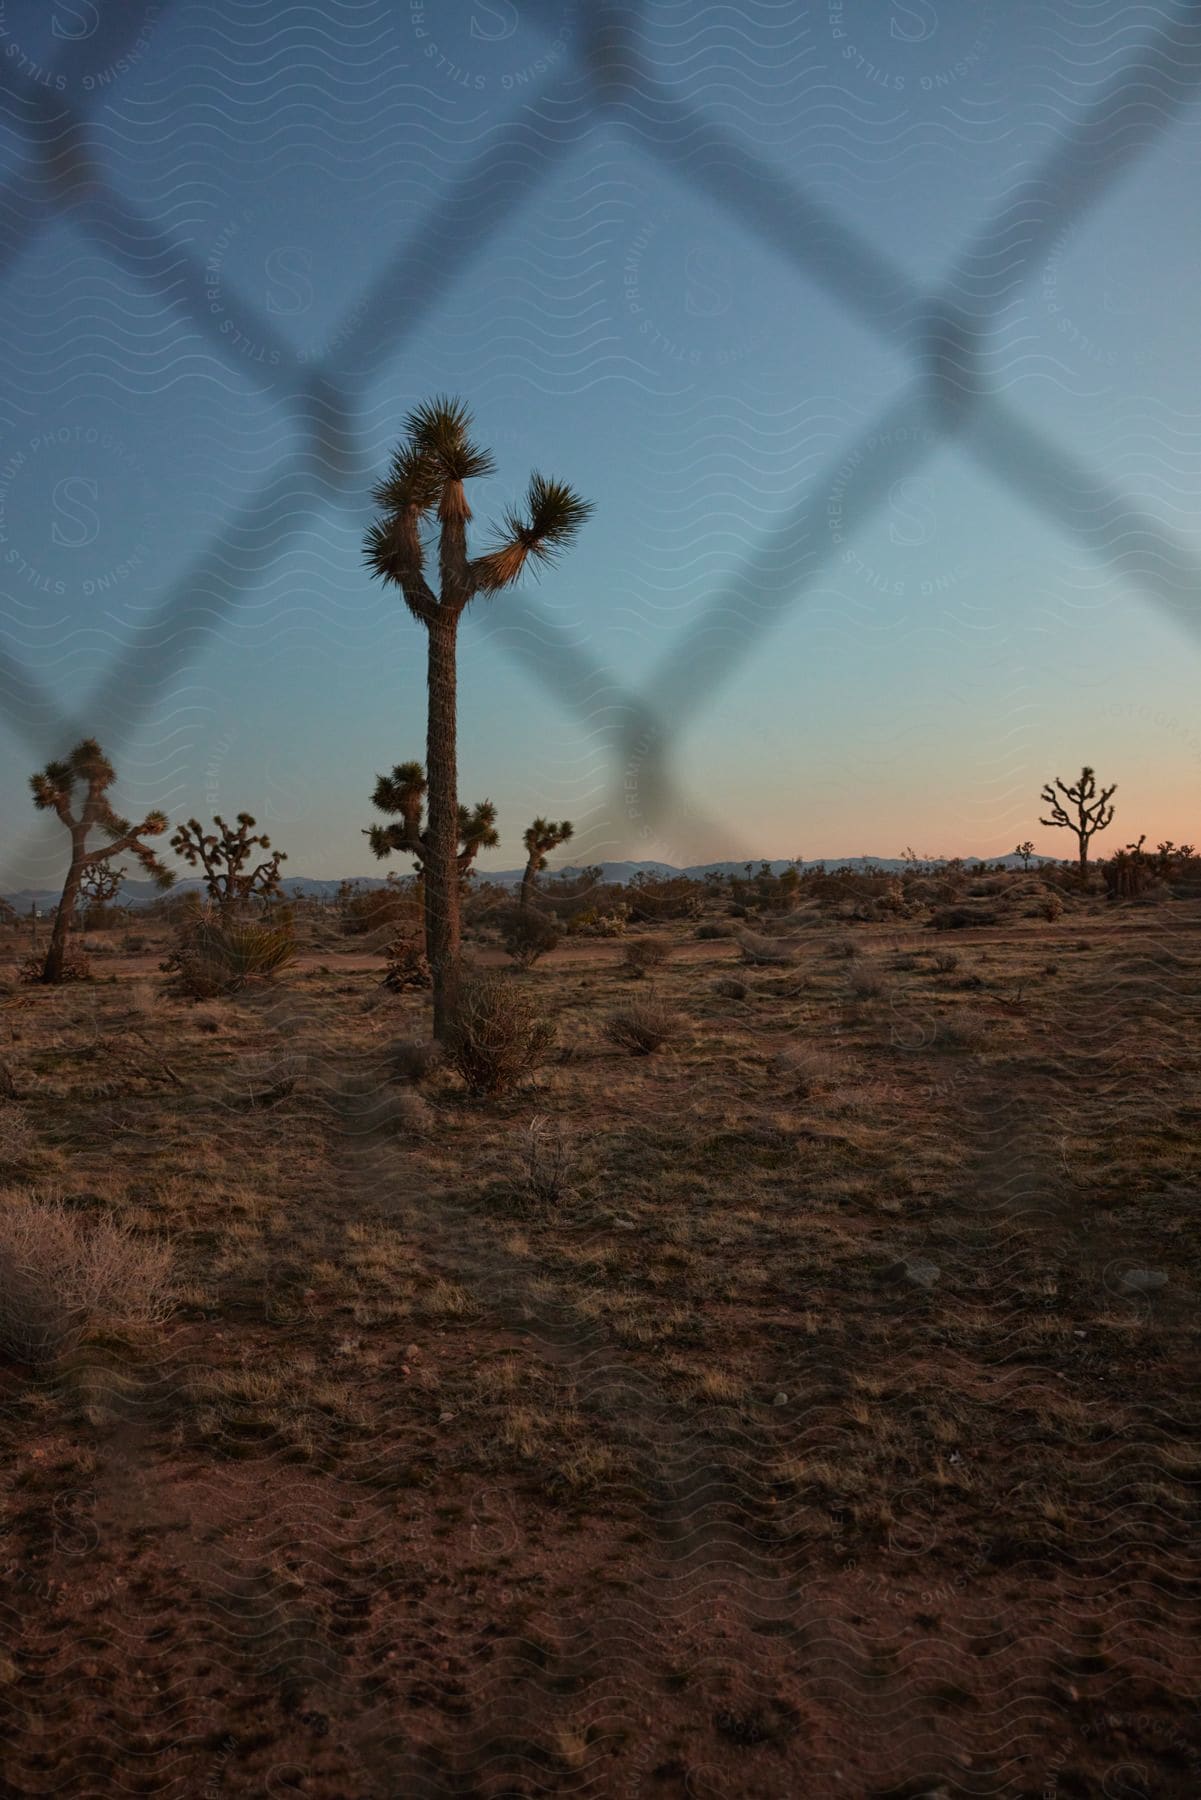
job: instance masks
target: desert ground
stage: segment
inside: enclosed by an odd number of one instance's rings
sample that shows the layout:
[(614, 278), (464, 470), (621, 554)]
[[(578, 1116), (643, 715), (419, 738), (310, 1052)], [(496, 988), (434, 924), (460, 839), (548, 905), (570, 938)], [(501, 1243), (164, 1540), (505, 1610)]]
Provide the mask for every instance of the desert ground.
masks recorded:
[[(542, 1795), (658, 1800), (1196, 1795), (1201, 1789), (1196, 1563), (1198, 1194), (1201, 1181), (1201, 899), (1112, 907), (1094, 896), (1052, 920), (1015, 905), (996, 924), (934, 932), (926, 918), (769, 920), (785, 961), (748, 966), (734, 938), (698, 938), (695, 920), (639, 928), (669, 949), (661, 967), (633, 974), (623, 940), (573, 939), (512, 976), (558, 1021), (554, 1055), (513, 1091), (482, 1100), (427, 1051), (429, 997), (383, 988), (380, 950), (327, 932), (273, 981), (199, 1004), (171, 990), (163, 928), (92, 933), (92, 979), (46, 990), (17, 979), (29, 924), (8, 931), (0, 1045), (0, 1175), (15, 1205), (46, 1197), (170, 1256), (169, 1305), (153, 1320), (93, 1314), (53, 1361), (0, 1360), (0, 1695), (11, 1795), (312, 1795), (317, 1800), (483, 1800)], [(650, 994), (673, 1014), (660, 1049), (635, 1055), (605, 1035), (606, 1017)], [(468, 943), (477, 966), (509, 966), (497, 944)]]

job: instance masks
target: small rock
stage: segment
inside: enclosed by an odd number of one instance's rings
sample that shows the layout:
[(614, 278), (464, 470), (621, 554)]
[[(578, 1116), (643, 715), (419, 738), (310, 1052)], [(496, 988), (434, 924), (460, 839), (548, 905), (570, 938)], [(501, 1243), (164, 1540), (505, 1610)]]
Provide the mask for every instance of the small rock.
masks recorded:
[(411, 1361), (420, 1357), (421, 1351), (418, 1345), (411, 1343), (406, 1348), (404, 1353), (405, 1357)]
[(1083, 1339), (1086, 1335), (1086, 1331), (1079, 1329), (1072, 1331), (1075, 1338)]
[(456, 1415), (453, 1411), (445, 1411), (439, 1415), (439, 1423), (443, 1425), (450, 1423), (455, 1419)]
[(619, 1217), (613, 1220), (613, 1228), (620, 1230), (632, 1230), (637, 1229), (636, 1222), (631, 1220)]
[(927, 1259), (917, 1258), (906, 1261), (905, 1270), (907, 1279), (914, 1284), (930, 1289), (940, 1279), (940, 1270), (935, 1264)]
[(1160, 1289), (1167, 1284), (1168, 1278), (1166, 1271), (1151, 1269), (1130, 1269), (1122, 1276), (1122, 1285), (1126, 1290), (1136, 1292), (1147, 1292)]
[(788, 1404), (788, 1394), (783, 1391), (779, 1391), (774, 1395), (773, 1402), (774, 1406), (780, 1407)]

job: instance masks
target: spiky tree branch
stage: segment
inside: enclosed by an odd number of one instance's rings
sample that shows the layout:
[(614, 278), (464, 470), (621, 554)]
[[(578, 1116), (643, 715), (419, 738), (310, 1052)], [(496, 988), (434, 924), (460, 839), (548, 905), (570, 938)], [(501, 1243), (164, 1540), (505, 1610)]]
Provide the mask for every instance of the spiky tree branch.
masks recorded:
[[(1109, 803), (1116, 790), (1116, 783), (1098, 793), (1094, 769), (1085, 765), (1076, 784), (1070, 787), (1057, 777), (1053, 786), (1050, 782), (1042, 789), (1041, 799), (1050, 808), (1051, 816), (1040, 818), (1040, 823), (1049, 826), (1069, 829), (1077, 838), (1079, 850), (1079, 868), (1082, 879), (1086, 876), (1090, 840), (1096, 833), (1107, 828), (1114, 816), (1114, 808)], [(1067, 805), (1060, 801), (1056, 790), (1063, 795)], [(1075, 810), (1075, 818), (1070, 814), (1069, 807)]]
[[(394, 820), (390, 825), (373, 825), (365, 830), (374, 855), (381, 860), (396, 852), (412, 855), (422, 876), (430, 850), (429, 837), (422, 824), (424, 800), (428, 785), (421, 763), (411, 762), (395, 766), (389, 775), (378, 775), (371, 803)], [(472, 807), (458, 806), (458, 846), (456, 861), (460, 875), (465, 875), (480, 849), (494, 847), (500, 842), (495, 825), (496, 807), (486, 799)]]
[(538, 816), (522, 835), (527, 854), (527, 863), (523, 874), (520, 893), (520, 906), (527, 910), (532, 904), (536, 874), (545, 868), (548, 855), (573, 837), (573, 826), (569, 821), (553, 822)]
[[(460, 950), (459, 890), (465, 850), (469, 860), (489, 839), (493, 821), (480, 813), (464, 815), (457, 796), (457, 626), (464, 609), (477, 594), (494, 594), (517, 581), (528, 563), (545, 564), (566, 547), (592, 509), (565, 484), (532, 475), (525, 510), (507, 513), (499, 542), (481, 558), (470, 560), (466, 530), (472, 516), (465, 492), (466, 482), (494, 472), (492, 454), (472, 441), (470, 412), (460, 400), (439, 396), (414, 408), (405, 419), (406, 438), (394, 453), (388, 473), (373, 492), (381, 515), (369, 526), (363, 555), (372, 574), (399, 587), (410, 610), (428, 632), (427, 828), (422, 832), (427, 951), (434, 983), (434, 1032), (439, 1039), (448, 1036), (457, 1009)], [(428, 582), (422, 527), (433, 524), (438, 536), (438, 593)], [(389, 847), (413, 848), (402, 812), (403, 845)]]
[(217, 832), (206, 833), (194, 817), (178, 828), (171, 840), (171, 846), (191, 867), (201, 867), (210, 899), (219, 907), (226, 908), (247, 901), (277, 898), (281, 893), (280, 864), (288, 858), (279, 850), (253, 867), (247, 866), (256, 847), (263, 850), (271, 850), (269, 836), (254, 833), (255, 819), (246, 812), (236, 815), (237, 831), (216, 814), (213, 820)]
[[(41, 978), (48, 985), (62, 981), (66, 951), (79, 893), (85, 875), (128, 851), (160, 888), (167, 889), (176, 877), (144, 839), (160, 835), (168, 829), (166, 814), (154, 809), (137, 825), (116, 813), (107, 795), (116, 778), (114, 769), (95, 738), (81, 740), (66, 759), (52, 761), (29, 779), (36, 809), (53, 811), (71, 834), (71, 857)], [(98, 829), (108, 841), (89, 850), (88, 839)]]

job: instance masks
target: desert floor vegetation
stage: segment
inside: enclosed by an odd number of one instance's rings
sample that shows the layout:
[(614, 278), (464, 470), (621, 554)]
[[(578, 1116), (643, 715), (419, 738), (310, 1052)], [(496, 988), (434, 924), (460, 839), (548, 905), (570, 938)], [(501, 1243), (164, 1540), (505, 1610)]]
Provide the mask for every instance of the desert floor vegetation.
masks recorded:
[[(1201, 1671), (1188, 1569), (1201, 1455), (1196, 1446), (1196, 1200), (1201, 1180), (1201, 902), (1109, 909), (1101, 899), (1049, 920), (1021, 907), (955, 930), (953, 952), (923, 916), (862, 921), (744, 948), (682, 916), (637, 928), (671, 952), (629, 985), (623, 940), (569, 935), (522, 971), (487, 932), (467, 945), (475, 1038), (433, 1051), (429, 989), (384, 987), (388, 946), (299, 923), (295, 958), (272, 978), (194, 1000), (161, 968), (175, 937), (159, 923), (95, 934), (90, 979), (50, 988), (17, 979), (29, 930), (10, 927), (0, 1050), (0, 1451), (6, 1500), (0, 1598), (12, 1792), (107, 1791), (134, 1766), (142, 1793), (708, 1795), (1101, 1794), (1114, 1768), (1138, 1766), (1146, 1794), (1195, 1792), (1196, 1748), (1181, 1730)], [(669, 1021), (652, 1054), (633, 1054), (605, 1021), (652, 1008)]]

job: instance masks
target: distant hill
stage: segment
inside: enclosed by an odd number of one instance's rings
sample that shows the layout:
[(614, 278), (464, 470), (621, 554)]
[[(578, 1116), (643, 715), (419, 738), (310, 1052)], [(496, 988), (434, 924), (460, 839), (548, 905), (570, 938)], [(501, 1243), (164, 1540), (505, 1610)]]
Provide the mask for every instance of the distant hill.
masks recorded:
[[(728, 861), (680, 867), (656, 861), (618, 861), (599, 864), (605, 883), (626, 884), (638, 873), (658, 877), (685, 876), (699, 880), (712, 872), (725, 876), (745, 874), (746, 862)], [(341, 878), (286, 877), (281, 884), (286, 894), (296, 897), (335, 897), (343, 878), (355, 882), (365, 891), (387, 886), (385, 878), (361, 875)], [(805, 859), (799, 866), (808, 871), (823, 863), (828, 869), (841, 868), (856, 870), (872, 867), (888, 872), (901, 872), (908, 866), (903, 859), (865, 856), (836, 859)], [(28, 914), (32, 905), (44, 910), (57, 904), (61, 889), (24, 889), (0, 895), (20, 913)], [(121, 892), (122, 903), (135, 907), (145, 905), (162, 895), (151, 880), (126, 879)], [(479, 871), (481, 880), (507, 887), (518, 885), (525, 871), (517, 869)], [(1021, 868), (1021, 859), (1013, 854), (996, 858), (964, 858), (965, 867), (1002, 863), (1009, 868)], [(204, 883), (195, 877), (178, 881), (170, 893), (176, 895), (203, 891)], [(584, 870), (577, 865), (547, 871), (547, 877), (581, 875)], [(774, 859), (768, 865), (775, 875), (794, 865), (791, 859)], [(1032, 856), (1032, 865), (1052, 863), (1057, 859)], [(929, 859), (928, 867), (942, 866), (939, 859)], [(752, 859), (752, 870), (757, 873), (761, 862)]]

